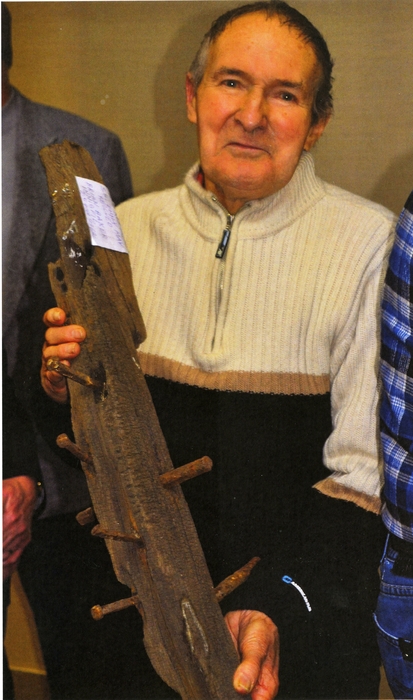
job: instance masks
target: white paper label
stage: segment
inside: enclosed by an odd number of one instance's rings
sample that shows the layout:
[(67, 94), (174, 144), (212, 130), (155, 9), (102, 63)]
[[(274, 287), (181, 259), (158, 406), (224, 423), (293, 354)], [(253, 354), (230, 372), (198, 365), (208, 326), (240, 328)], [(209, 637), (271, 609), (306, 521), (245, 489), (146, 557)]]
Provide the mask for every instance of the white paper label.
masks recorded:
[(80, 177), (76, 177), (76, 179), (90, 232), (91, 236), (91, 241), (93, 245), (120, 252), (128, 253), (124, 240), (121, 228), (107, 187), (102, 184), (92, 180)]

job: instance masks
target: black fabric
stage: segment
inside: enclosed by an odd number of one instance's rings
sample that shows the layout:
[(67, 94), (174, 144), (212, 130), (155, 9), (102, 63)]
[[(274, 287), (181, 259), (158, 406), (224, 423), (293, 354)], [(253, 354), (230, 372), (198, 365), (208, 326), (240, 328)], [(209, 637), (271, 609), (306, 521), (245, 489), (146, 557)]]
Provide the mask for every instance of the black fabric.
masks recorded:
[(409, 196), (407, 202), (406, 200), (405, 208), (411, 213), (413, 213), (413, 191)]
[[(133, 607), (105, 616), (102, 620), (94, 621), (89, 611), (94, 604), (103, 605), (130, 596), (130, 590), (118, 582), (114, 574), (109, 555), (104, 542), (90, 534), (91, 526), (80, 527), (72, 513), (36, 521), (33, 526), (33, 539), (24, 552), (19, 567), (19, 574), (34, 613), (47, 669), (51, 700), (161, 700), (179, 697), (162, 682), (151, 666), (143, 644), (142, 622), (138, 611)], [(33, 577), (33, 569), (38, 566), (38, 575)]]
[[(275, 552), (257, 565), (248, 582), (234, 592), (223, 604), (224, 611), (233, 607), (259, 608), (273, 619), (279, 628), (281, 644), (279, 698), (378, 698), (380, 660), (372, 617), (379, 590), (378, 567), (386, 535), (382, 521), (375, 515), (364, 511), (352, 503), (329, 498), (313, 490), (309, 496), (306, 508), (302, 515), (301, 537), (297, 538), (287, 557)], [(308, 610), (300, 593), (282, 580), (285, 575), (289, 576), (303, 589), (312, 609)]]
[[(218, 582), (255, 556), (262, 556), (248, 581), (222, 602), (223, 612), (239, 608), (262, 609), (279, 625), (281, 642), (280, 685), (279, 698), (378, 698), (379, 656), (371, 617), (378, 591), (378, 567), (385, 535), (381, 520), (350, 503), (328, 498), (314, 490), (311, 485), (328, 474), (322, 463), (322, 447), (331, 429), (329, 396), (297, 397), (225, 393), (178, 385), (149, 377), (148, 383), (175, 467), (207, 454), (214, 461), (213, 471), (183, 485), (214, 582)], [(24, 554), (20, 569), (26, 591), (33, 604), (50, 675), (52, 700), (164, 700), (178, 697), (154, 674), (143, 648), (141, 619), (134, 607), (93, 622), (88, 609), (95, 604), (103, 604), (130, 595), (115, 579), (105, 545), (68, 515), (36, 522), (34, 540)], [(313, 609), (309, 612), (300, 593), (293, 585), (281, 580), (287, 574), (303, 589)], [(35, 564), (41, 562), (42, 576), (32, 577)]]
[(392, 548), (398, 553), (406, 554), (413, 557), (413, 542), (407, 540), (403, 540), (397, 537), (393, 533), (389, 533), (389, 543)]
[(401, 539), (397, 537), (391, 532), (389, 535), (389, 544), (397, 553), (397, 555), (392, 568), (394, 574), (408, 578), (413, 578), (413, 542)]
[(24, 475), (30, 476), (36, 481), (40, 480), (41, 473), (36, 450), (34, 432), (29, 417), (16, 394), (14, 383), (7, 373), (7, 354), (3, 345), (2, 352), (2, 400), (3, 404), (2, 421), (3, 479)]
[[(148, 383), (174, 464), (178, 466), (207, 454), (213, 461), (213, 471), (184, 484), (183, 489), (194, 520), (215, 585), (254, 556), (262, 557), (249, 580), (222, 603), (223, 611), (240, 608), (258, 609), (268, 614), (279, 626), (281, 642), (279, 698), (378, 698), (379, 656), (372, 619), (379, 583), (377, 572), (386, 533), (380, 519), (351, 503), (329, 498), (312, 489), (312, 485), (329, 474), (322, 462), (322, 447), (331, 430), (329, 396), (281, 396), (215, 392), (148, 377)], [(313, 609), (309, 612), (301, 595), (295, 587), (281, 581), (287, 574), (303, 588)]]
[(51, 220), (36, 262), (32, 276), (27, 285), (25, 295), (20, 305), (15, 319), (18, 333), (17, 340), (16, 366), (14, 380), (18, 398), (30, 414), (36, 432), (40, 434), (54, 453), (70, 467), (80, 469), (78, 461), (67, 450), (63, 450), (56, 445), (56, 437), (64, 432), (73, 438), (69, 405), (61, 405), (50, 399), (43, 390), (40, 381), (40, 374), (42, 350), (46, 328), (42, 320), (45, 311), (55, 306), (56, 302), (50, 286), (48, 275), (48, 264), (59, 259), (59, 251), (56, 237), (54, 221)]
[(206, 557), (210, 564), (212, 579), (217, 583), (254, 556), (264, 556), (275, 549), (290, 549), (300, 530), (300, 515), (312, 485), (329, 474), (322, 462), (322, 447), (331, 430), (329, 396), (282, 396), (212, 391), (148, 377), (147, 381), (174, 466), (180, 466), (207, 454), (213, 461), (212, 472), (183, 484), (183, 490), (193, 516)]

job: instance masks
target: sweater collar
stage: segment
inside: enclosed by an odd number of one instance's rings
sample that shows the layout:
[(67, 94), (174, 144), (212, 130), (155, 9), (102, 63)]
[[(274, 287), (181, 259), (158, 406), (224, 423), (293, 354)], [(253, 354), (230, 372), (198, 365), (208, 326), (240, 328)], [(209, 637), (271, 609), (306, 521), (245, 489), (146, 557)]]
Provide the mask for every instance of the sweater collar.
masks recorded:
[[(312, 156), (305, 151), (301, 157), (293, 176), (286, 186), (274, 194), (259, 200), (253, 200), (244, 205), (235, 216), (235, 221), (248, 223), (248, 228), (242, 237), (259, 237), (270, 232), (274, 234), (293, 223), (296, 219), (302, 216), (305, 211), (325, 195), (325, 184), (315, 174), (314, 162)], [(219, 214), (221, 218), (226, 216), (226, 212), (214, 194), (204, 189), (202, 185), (202, 172), (198, 162), (188, 172), (184, 181), (186, 192), (193, 208), (193, 212), (199, 223), (209, 217), (205, 208)]]

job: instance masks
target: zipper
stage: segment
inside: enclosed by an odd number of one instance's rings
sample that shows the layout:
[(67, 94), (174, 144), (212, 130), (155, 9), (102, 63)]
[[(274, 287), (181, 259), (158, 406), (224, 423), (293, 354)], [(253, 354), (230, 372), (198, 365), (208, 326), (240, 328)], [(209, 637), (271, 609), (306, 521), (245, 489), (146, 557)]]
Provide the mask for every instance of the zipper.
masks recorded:
[(224, 257), (230, 238), (233, 223), (235, 216), (227, 213), (227, 219), (226, 226), (223, 232), (221, 241), (217, 249), (215, 256), (216, 258), (221, 259)]
[[(218, 204), (225, 213), (226, 217), (226, 224), (222, 234), (221, 240), (216, 251), (215, 256), (220, 262), (220, 268), (218, 272), (217, 283), (216, 312), (216, 317), (215, 330), (221, 305), (224, 284), (225, 264), (225, 256), (230, 240), (230, 238), (234, 221), (236, 214), (232, 215), (224, 208), (215, 195), (213, 195), (212, 200)], [(214, 348), (215, 342), (215, 332), (212, 342), (212, 348)], [(251, 206), (248, 202), (245, 206)]]
[(235, 216), (226, 212), (227, 217), (226, 226), (223, 231), (222, 237), (216, 252), (215, 257), (221, 261), (217, 280), (218, 286), (217, 291), (216, 318), (218, 318), (219, 310), (220, 309), (223, 291), (224, 280), (225, 262), (224, 258), (230, 239), (233, 223)]

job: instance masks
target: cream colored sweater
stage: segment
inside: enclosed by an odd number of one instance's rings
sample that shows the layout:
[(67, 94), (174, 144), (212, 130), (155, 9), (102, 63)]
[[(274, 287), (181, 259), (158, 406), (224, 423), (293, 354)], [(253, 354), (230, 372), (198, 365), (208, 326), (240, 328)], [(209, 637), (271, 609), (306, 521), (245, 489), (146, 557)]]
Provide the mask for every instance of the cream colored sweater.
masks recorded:
[(215, 256), (228, 216), (219, 202), (196, 181), (198, 166), (193, 167), (180, 187), (131, 199), (117, 208), (130, 256), (136, 293), (147, 329), (147, 339), (140, 348), (141, 369), (148, 375), (168, 379), (178, 383), (224, 391), (292, 395), (331, 394), (332, 431), (324, 446), (324, 462), (332, 476), (316, 485), (322, 492), (358, 503), (369, 510), (378, 511), (381, 474), (379, 453), (377, 403), (378, 318), (381, 288), (395, 217), (382, 207), (317, 179), (311, 155), (304, 154), (289, 185), (270, 197), (248, 203), (234, 217), (228, 246), (222, 261)]

